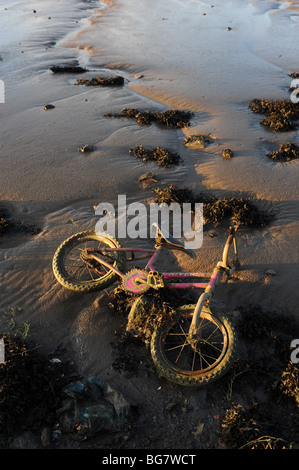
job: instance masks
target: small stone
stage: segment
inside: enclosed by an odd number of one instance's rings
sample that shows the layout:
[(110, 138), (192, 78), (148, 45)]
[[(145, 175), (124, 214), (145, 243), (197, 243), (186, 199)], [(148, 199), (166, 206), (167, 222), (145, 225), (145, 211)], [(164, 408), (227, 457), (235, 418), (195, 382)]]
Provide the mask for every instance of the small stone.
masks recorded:
[(270, 269), (266, 271), (265, 274), (269, 276), (275, 276), (277, 273), (273, 270)]
[(228, 159), (232, 158), (233, 157), (233, 153), (232, 150), (227, 148), (228, 149), (224, 149), (222, 153), (223, 158)]
[(140, 79), (144, 77), (144, 75), (142, 74), (135, 74), (134, 77), (136, 79)]
[(85, 153), (92, 152), (94, 149), (94, 147), (90, 145), (87, 144), (83, 146), (79, 148), (78, 147), (78, 151), (82, 152), (80, 153)]
[(232, 28), (231, 27), (227, 27), (227, 31), (230, 31)]
[(202, 432), (204, 428), (204, 423), (200, 423), (197, 427), (193, 433), (194, 437), (198, 439), (202, 433)]
[(55, 106), (51, 104), (48, 104), (44, 106), (43, 109), (46, 110), (54, 109), (55, 107)]
[(200, 149), (205, 148), (206, 144), (212, 143), (208, 137), (201, 135), (192, 135), (190, 136), (189, 136), (184, 139), (184, 143), (187, 147)]

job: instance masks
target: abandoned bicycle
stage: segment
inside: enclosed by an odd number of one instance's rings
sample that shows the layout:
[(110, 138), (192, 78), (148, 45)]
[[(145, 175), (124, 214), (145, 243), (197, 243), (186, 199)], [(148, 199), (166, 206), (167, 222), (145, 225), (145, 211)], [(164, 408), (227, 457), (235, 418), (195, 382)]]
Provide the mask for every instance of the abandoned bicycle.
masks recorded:
[[(182, 242), (174, 238), (156, 223), (155, 249), (123, 248), (117, 240), (104, 233), (88, 231), (78, 233), (70, 237), (59, 246), (53, 258), (53, 272), (58, 282), (67, 289), (79, 292), (88, 292), (104, 289), (119, 280), (123, 289), (141, 297), (150, 290), (167, 289), (188, 289), (192, 288), (204, 290), (195, 305), (186, 305), (178, 308), (175, 315), (165, 319), (155, 330), (151, 338), (150, 348), (153, 361), (159, 373), (169, 380), (177, 384), (187, 386), (202, 386), (218, 380), (230, 369), (235, 357), (237, 343), (236, 332), (227, 317), (220, 313), (212, 312), (208, 305), (223, 274), (231, 276), (239, 266), (236, 238), (236, 228), (231, 226), (223, 251), (222, 260), (218, 262), (212, 273), (183, 273), (159, 272), (153, 267), (162, 248), (184, 251), (188, 255), (195, 259), (196, 255), (193, 250), (187, 249)], [(136, 268), (126, 271), (126, 263), (150, 258), (144, 269)], [(183, 282), (188, 278), (201, 278), (201, 282)], [(202, 279), (209, 280), (202, 283)]]

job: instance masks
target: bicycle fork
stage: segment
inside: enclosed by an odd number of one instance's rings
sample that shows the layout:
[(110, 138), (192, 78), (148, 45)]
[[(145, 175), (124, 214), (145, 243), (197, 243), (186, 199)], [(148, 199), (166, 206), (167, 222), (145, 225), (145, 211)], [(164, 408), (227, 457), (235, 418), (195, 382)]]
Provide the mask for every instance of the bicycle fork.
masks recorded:
[(196, 341), (197, 334), (200, 320), (201, 312), (205, 304), (206, 304), (210, 301), (217, 286), (219, 282), (223, 269), (219, 264), (214, 270), (209, 282), (203, 293), (199, 298), (196, 305), (193, 315), (191, 324), (189, 329), (188, 338), (189, 341), (192, 342)]

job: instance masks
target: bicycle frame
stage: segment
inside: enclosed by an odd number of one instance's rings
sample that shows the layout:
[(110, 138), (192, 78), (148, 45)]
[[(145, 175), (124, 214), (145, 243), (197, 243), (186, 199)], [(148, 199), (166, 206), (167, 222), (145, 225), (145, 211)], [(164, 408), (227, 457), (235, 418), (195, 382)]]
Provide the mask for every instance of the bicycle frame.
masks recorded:
[[(191, 340), (198, 330), (200, 315), (203, 307), (208, 304), (212, 297), (223, 273), (231, 276), (239, 265), (237, 247), (235, 236), (236, 231), (236, 227), (230, 227), (229, 234), (224, 247), (222, 261), (218, 262), (212, 273), (205, 273), (199, 272), (192, 273), (186, 272), (182, 273), (164, 272), (161, 273), (164, 279), (173, 280), (179, 280), (187, 278), (198, 278), (209, 279), (209, 282), (170, 282), (164, 286), (169, 289), (188, 289), (192, 288), (199, 289), (204, 289), (204, 291), (200, 296), (196, 304), (189, 332), (189, 339)], [(111, 252), (131, 252), (131, 258), (128, 258), (127, 261), (133, 261), (150, 258), (145, 268), (146, 272), (155, 271), (155, 263), (164, 245), (154, 247), (156, 249), (122, 248), (106, 248), (100, 251), (104, 254)], [(115, 272), (122, 279), (125, 275), (109, 263), (97, 257), (96, 253), (98, 249), (89, 249), (88, 252), (99, 262)], [(233, 241), (235, 260), (232, 266), (227, 265), (228, 250)], [(143, 253), (143, 255), (136, 258), (134, 253)]]

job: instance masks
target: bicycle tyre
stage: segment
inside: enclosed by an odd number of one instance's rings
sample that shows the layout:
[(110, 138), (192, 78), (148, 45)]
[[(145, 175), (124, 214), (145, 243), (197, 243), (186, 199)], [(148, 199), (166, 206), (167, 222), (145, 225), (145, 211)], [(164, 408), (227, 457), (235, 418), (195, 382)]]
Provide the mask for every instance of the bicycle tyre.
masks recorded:
[[(68, 238), (59, 246), (54, 255), (52, 265), (53, 272), (56, 279), (62, 286), (69, 290), (83, 293), (101, 290), (111, 285), (120, 277), (112, 270), (107, 271), (103, 276), (97, 279), (93, 279), (82, 281), (77, 280), (68, 273), (65, 267), (65, 260), (69, 252), (74, 248), (81, 244), (90, 241), (100, 242), (111, 248), (120, 248), (121, 246), (117, 240), (105, 234), (97, 234), (92, 230), (77, 233)], [(113, 264), (114, 267), (121, 271), (125, 270), (126, 256), (124, 252), (117, 252), (117, 258)]]
[[(174, 355), (167, 343), (171, 339), (173, 345), (176, 336), (184, 336), (180, 333), (172, 333), (178, 326), (180, 322), (187, 321), (185, 332), (188, 332), (195, 305), (181, 307), (177, 310), (177, 314), (171, 319), (166, 320), (162, 325), (157, 328), (152, 336), (150, 346), (152, 359), (157, 370), (161, 375), (170, 381), (178, 385), (203, 387), (220, 379), (231, 367), (236, 355), (237, 343), (237, 336), (235, 330), (228, 319), (223, 315), (219, 313), (212, 313), (209, 308), (204, 307), (201, 314), (201, 318), (211, 324), (215, 325), (224, 337), (224, 342), (222, 350), (214, 364), (202, 369), (194, 370), (187, 369), (185, 364), (185, 370), (178, 362), (182, 363), (182, 358), (177, 359), (175, 364)], [(193, 355), (193, 362), (195, 355), (194, 349), (186, 341), (185, 336), (185, 343), (181, 347), (181, 352), (188, 354), (188, 347)], [(178, 347), (178, 346), (172, 346), (172, 350)], [(200, 359), (196, 358), (198, 364)], [(179, 329), (182, 329), (180, 324)], [(170, 338), (171, 334), (174, 337)], [(170, 339), (167, 340), (168, 335)]]

